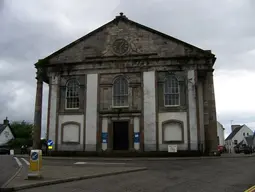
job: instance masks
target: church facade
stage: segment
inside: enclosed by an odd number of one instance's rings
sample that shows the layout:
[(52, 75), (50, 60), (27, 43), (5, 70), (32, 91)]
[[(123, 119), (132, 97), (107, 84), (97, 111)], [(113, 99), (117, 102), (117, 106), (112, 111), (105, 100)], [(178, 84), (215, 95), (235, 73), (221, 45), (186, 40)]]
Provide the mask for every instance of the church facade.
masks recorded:
[(217, 125), (213, 79), (213, 68), (216, 58), (210, 51), (201, 49), (155, 30), (130, 20), (122, 13), (108, 23), (36, 63), (37, 73), (37, 90), (35, 116), (35, 125), (39, 130), (41, 126), (42, 94), (42, 81), (49, 84), (48, 120), (47, 127), (47, 138), (54, 141), (53, 151), (77, 151), (102, 152), (127, 151), (134, 152), (167, 151), (170, 144), (178, 145), (178, 151), (211, 151), (217, 149)]

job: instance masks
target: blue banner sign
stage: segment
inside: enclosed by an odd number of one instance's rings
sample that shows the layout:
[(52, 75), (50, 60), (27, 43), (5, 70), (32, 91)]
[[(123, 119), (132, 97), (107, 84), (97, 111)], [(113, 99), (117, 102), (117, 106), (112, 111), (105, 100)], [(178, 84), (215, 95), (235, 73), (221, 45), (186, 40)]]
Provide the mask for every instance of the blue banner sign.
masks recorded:
[(108, 133), (104, 132), (103, 131), (101, 135), (102, 139), (102, 143), (107, 143), (108, 137)]
[(140, 133), (139, 132), (135, 132), (134, 135), (134, 143), (140, 143)]

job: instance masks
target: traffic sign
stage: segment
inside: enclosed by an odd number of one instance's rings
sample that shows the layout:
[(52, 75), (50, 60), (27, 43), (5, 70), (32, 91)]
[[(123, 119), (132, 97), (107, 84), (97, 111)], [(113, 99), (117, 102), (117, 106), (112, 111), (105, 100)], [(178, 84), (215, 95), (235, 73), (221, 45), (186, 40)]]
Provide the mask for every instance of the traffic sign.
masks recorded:
[(31, 154), (31, 158), (34, 162), (35, 161), (38, 159), (38, 153), (36, 152), (32, 152)]
[(49, 145), (47, 146), (51, 146), (55, 143), (51, 140), (48, 140), (47, 144)]
[(28, 179), (30, 179), (31, 177), (31, 179), (36, 177), (41, 178), (41, 174), (40, 171), (42, 167), (42, 150), (31, 150), (30, 157), (30, 162), (28, 174)]

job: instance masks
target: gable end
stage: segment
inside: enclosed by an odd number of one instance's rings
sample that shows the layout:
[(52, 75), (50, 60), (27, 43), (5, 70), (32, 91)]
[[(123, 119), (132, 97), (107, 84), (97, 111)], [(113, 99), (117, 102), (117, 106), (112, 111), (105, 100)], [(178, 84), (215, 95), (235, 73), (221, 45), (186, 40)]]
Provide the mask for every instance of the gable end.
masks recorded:
[(111, 21), (96, 29), (84, 36), (71, 43), (57, 51), (48, 56), (43, 59), (38, 60), (38, 62), (34, 65), (37, 67), (49, 64), (49, 60), (54, 57), (69, 49), (92, 36), (108, 27), (108, 26), (113, 24), (118, 25), (121, 21), (134, 26), (138, 28), (142, 29), (153, 34), (155, 34), (166, 39), (167, 40), (169, 40), (178, 44), (184, 45), (186, 47), (194, 50), (198, 53), (206, 57), (213, 58), (213, 65), (216, 60), (215, 55), (211, 53), (211, 51), (204, 50), (202, 49), (185, 42), (173, 37), (158, 31), (144, 25), (138, 23), (129, 19), (121, 13), (121, 14)]

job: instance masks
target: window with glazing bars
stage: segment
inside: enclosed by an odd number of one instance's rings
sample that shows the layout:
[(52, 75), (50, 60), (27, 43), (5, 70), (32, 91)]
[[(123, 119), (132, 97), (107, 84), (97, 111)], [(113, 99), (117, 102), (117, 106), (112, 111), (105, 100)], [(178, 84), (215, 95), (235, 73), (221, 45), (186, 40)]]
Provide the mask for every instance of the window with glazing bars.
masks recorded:
[(69, 109), (75, 109), (79, 108), (79, 83), (76, 79), (72, 79), (68, 81), (66, 85), (66, 108)]
[(113, 106), (116, 107), (127, 107), (128, 105), (128, 82), (125, 77), (121, 77), (123, 76), (116, 78), (113, 84)]
[(167, 106), (179, 106), (180, 104), (180, 88), (178, 80), (176, 77), (171, 75), (172, 76), (168, 76), (165, 80), (164, 89), (164, 105)]

